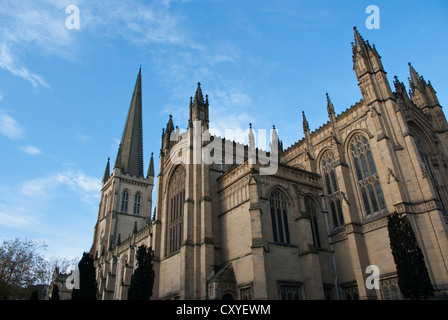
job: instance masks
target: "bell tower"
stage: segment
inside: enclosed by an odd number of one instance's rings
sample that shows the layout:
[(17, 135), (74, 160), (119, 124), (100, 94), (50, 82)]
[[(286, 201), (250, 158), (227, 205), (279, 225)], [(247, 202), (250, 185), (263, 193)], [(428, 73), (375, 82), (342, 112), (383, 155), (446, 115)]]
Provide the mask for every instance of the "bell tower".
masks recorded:
[(154, 183), (154, 162), (152, 154), (146, 178), (143, 169), (142, 93), (141, 67), (140, 68), (133, 93), (122, 136), (112, 173), (110, 171), (110, 158), (108, 160), (102, 182), (101, 197), (97, 222), (95, 226), (94, 238), (90, 254), (97, 258), (117, 245), (123, 240), (129, 237), (132, 233), (150, 223), (152, 203), (152, 194)]

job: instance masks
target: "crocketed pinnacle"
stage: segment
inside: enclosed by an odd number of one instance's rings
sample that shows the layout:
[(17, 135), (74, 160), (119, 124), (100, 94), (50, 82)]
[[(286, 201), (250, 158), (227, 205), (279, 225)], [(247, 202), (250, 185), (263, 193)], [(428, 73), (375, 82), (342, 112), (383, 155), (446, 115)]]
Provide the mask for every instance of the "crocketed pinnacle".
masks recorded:
[(303, 129), (304, 133), (309, 133), (309, 124), (306, 118), (305, 113), (306, 112), (302, 111), (303, 121)]
[(327, 103), (327, 110), (329, 114), (334, 114), (335, 110), (334, 112), (334, 106), (330, 99), (329, 95), (330, 94), (326, 93)]
[(196, 84), (198, 85), (197, 88), (194, 99), (194, 103), (197, 105), (202, 104), (200, 105), (204, 105), (205, 104), (204, 99), (201, 88), (201, 83), (199, 82)]
[(147, 174), (147, 178), (150, 177), (154, 177), (155, 173), (154, 170), (154, 160), (153, 153), (152, 151), (150, 161)]
[(410, 74), (409, 83), (412, 90), (417, 87), (421, 87), (422, 82), (422, 78), (413, 67), (410, 62), (408, 63)]
[(103, 178), (102, 182), (103, 181), (104, 182), (108, 180), (110, 176), (110, 158), (108, 158), (108, 159), (105, 171)]
[(363, 38), (360, 34), (355, 26), (354, 28), (353, 26), (354, 34), (354, 40), (355, 40), (354, 44), (352, 43), (354, 53), (356, 51), (360, 51), (364, 48), (366, 47), (366, 43)]

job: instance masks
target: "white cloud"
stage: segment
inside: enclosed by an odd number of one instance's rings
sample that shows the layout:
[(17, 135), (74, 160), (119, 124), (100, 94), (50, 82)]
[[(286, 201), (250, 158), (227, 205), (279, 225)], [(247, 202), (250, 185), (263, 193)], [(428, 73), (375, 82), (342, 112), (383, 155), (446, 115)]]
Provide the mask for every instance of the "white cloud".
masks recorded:
[(90, 136), (84, 134), (76, 133), (74, 137), (78, 142), (83, 142), (87, 141), (91, 139)]
[(88, 176), (80, 170), (75, 171), (70, 169), (69, 171), (57, 172), (47, 176), (26, 181), (21, 184), (21, 192), (25, 195), (32, 198), (39, 198), (46, 199), (52, 197), (56, 192), (60, 186), (66, 186), (79, 195), (81, 200), (85, 202), (96, 201), (99, 197), (101, 187), (101, 183), (99, 179)]
[(46, 81), (40, 76), (31, 72), (29, 69), (17, 61), (17, 57), (12, 53), (10, 47), (5, 43), (0, 43), (0, 68), (7, 70), (14, 75), (21, 77), (27, 80), (35, 87), (41, 86), (49, 88), (50, 87)]
[[(69, 0), (20, 0), (2, 0), (0, 7), (0, 19), (2, 23), (0, 27), (0, 67), (28, 81), (35, 87), (50, 87), (43, 77), (30, 70), (25, 61), (28, 53), (55, 56), (65, 59), (75, 59), (77, 47), (75, 43), (77, 36), (89, 33), (103, 39), (108, 37), (113, 38), (118, 36), (137, 46), (145, 45), (149, 43), (160, 43), (192, 48), (202, 48), (188, 37), (183, 17), (170, 9), (170, 2), (187, 2), (183, 0), (167, 0), (154, 2), (140, 1), (125, 1), (111, 0), (105, 1)], [(66, 6), (74, 4), (78, 6), (80, 14), (80, 32), (67, 29), (65, 23), (69, 16), (66, 12)], [(222, 56), (217, 59), (229, 59)]]
[(42, 152), (42, 151), (36, 147), (32, 146), (23, 146), (19, 149), (26, 153), (31, 155), (35, 155), (43, 153)]
[(21, 139), (25, 137), (25, 132), (23, 127), (19, 125), (19, 123), (12, 117), (5, 112), (1, 110), (0, 111), (0, 134), (4, 135), (9, 138), (13, 140)]
[(36, 225), (37, 221), (35, 217), (24, 215), (22, 212), (16, 213), (11, 212), (8, 208), (8, 212), (6, 212), (0, 211), (0, 224), (8, 227), (15, 228), (20, 228), (32, 225)]
[(57, 180), (61, 183), (67, 185), (73, 189), (82, 193), (98, 193), (101, 188), (101, 183), (99, 179), (87, 176), (82, 171), (78, 170), (79, 171), (69, 171), (61, 173), (57, 173)]

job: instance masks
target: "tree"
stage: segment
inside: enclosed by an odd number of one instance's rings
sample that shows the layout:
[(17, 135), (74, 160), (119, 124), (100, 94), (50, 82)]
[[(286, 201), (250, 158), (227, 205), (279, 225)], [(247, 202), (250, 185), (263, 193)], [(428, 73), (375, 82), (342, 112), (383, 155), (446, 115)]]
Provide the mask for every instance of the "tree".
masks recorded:
[(38, 290), (33, 290), (30, 297), (30, 300), (39, 300)]
[(96, 300), (97, 288), (95, 273), (94, 262), (92, 256), (90, 256), (88, 252), (84, 252), (83, 256), (78, 265), (79, 275), (79, 289), (74, 288), (72, 292), (72, 300)]
[(22, 240), (18, 238), (14, 240), (4, 240), (0, 248), (0, 299), (7, 299), (16, 298), (20, 290), (34, 284), (41, 282), (45, 274), (45, 261), (40, 250), (46, 248), (45, 244), (41, 245), (35, 242), (27, 240)]
[(51, 299), (49, 300), (60, 300), (59, 293), (59, 289), (57, 285), (54, 285), (52, 290)]
[(55, 270), (61, 271), (61, 273), (70, 273), (70, 271), (75, 269), (80, 259), (78, 258), (70, 258), (64, 257), (66, 258), (56, 257), (50, 257), (49, 259), (45, 261), (45, 276), (44, 274), (43, 284), (49, 284), (52, 282)]
[(388, 217), (388, 228), (391, 248), (397, 270), (398, 280), (398, 284), (403, 297), (414, 300), (419, 299), (426, 299), (433, 295), (433, 288), (424, 259), (423, 254), (418, 244), (413, 229), (406, 215), (401, 217), (396, 213)]
[(130, 286), (128, 292), (128, 300), (149, 300), (152, 295), (153, 286), (154, 282), (154, 273), (152, 261), (154, 256), (154, 252), (151, 247), (149, 249), (144, 245), (140, 245), (137, 251), (137, 267), (132, 276)]

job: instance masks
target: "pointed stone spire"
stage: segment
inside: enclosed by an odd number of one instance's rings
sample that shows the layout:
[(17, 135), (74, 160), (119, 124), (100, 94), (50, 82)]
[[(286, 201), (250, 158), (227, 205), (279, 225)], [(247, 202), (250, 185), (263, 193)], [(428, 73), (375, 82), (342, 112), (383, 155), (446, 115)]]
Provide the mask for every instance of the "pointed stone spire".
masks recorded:
[(110, 176), (110, 158), (108, 158), (108, 159), (105, 171), (103, 178), (102, 182), (103, 181), (104, 182), (108, 180)]
[(142, 102), (141, 69), (140, 67), (128, 113), (124, 129), (115, 164), (114, 168), (118, 168), (122, 170), (122, 173), (128, 174), (139, 177), (143, 177), (143, 143), (142, 120)]
[(154, 169), (154, 160), (153, 153), (152, 151), (150, 161), (147, 174), (147, 180), (150, 177), (154, 177), (155, 174)]

